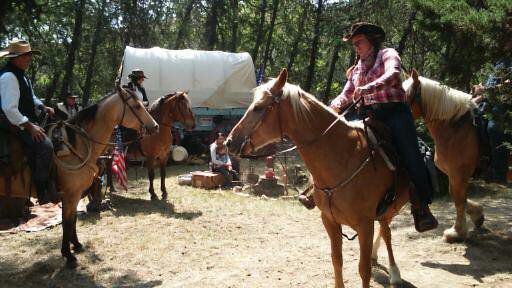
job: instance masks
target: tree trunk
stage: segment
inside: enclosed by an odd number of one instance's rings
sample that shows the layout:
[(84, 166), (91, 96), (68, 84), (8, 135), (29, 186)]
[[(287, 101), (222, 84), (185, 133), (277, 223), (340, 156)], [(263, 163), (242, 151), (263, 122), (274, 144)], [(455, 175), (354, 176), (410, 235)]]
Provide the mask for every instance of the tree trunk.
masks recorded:
[(305, 84), (304, 89), (310, 93), (313, 83), (315, 71), (316, 59), (318, 51), (318, 47), (321, 27), (321, 22), (322, 12), (323, 0), (318, 0), (318, 5), (316, 11), (316, 17), (314, 29), (314, 35), (312, 43), (309, 65)]
[(331, 87), (335, 70), (336, 64), (339, 58), (339, 53), (341, 49), (342, 45), (342, 41), (338, 40), (333, 50), (329, 66), (329, 68), (326, 86), (323, 94), (323, 98), (322, 100), (324, 104), (328, 104), (329, 96), (331, 92)]
[(399, 44), (397, 50), (398, 54), (401, 55), (405, 49), (407, 42), (407, 40), (412, 31), (413, 25), (413, 21), (415, 20), (417, 12), (417, 10), (413, 10), (415, 11), (412, 11), (409, 17), (407, 26), (404, 31), (400, 39)]
[[(291, 71), (292, 68), (296, 57), (297, 57), (299, 51), (298, 49), (304, 33), (304, 29), (305, 25), (299, 25), (297, 33), (293, 42), (289, 60), (287, 67), (288, 71)], [(302, 23), (306, 23), (307, 14), (309, 7), (309, 6), (304, 3), (303, 4), (303, 10), (300, 17)]]
[(73, 33), (72, 40), (71, 44), (69, 48), (68, 55), (64, 71), (65, 71), (60, 96), (62, 99), (72, 85), (73, 77), (73, 71), (75, 60), (75, 56), (80, 46), (82, 27), (83, 14), (85, 5), (85, 0), (80, 0), (75, 10), (75, 20)]
[(259, 10), (260, 14), (259, 23), (257, 27), (255, 46), (254, 47), (251, 54), (253, 61), (256, 65), (258, 55), (260, 46), (263, 39), (264, 33), (264, 27), (263, 27), (265, 23), (266, 9), (267, 4), (266, 0), (260, 0)]
[(207, 20), (205, 26), (205, 35), (204, 33), (205, 49), (208, 50), (213, 50), (218, 41), (217, 28), (219, 21), (219, 15), (220, 7), (224, 2), (221, 0), (212, 1), (211, 7), (208, 13)]
[(51, 103), (51, 99), (53, 98), (54, 94), (54, 93), (57, 89), (58, 85), (58, 81), (61, 75), (60, 70), (56, 69), (55, 73), (54, 73), (51, 81), (46, 90), (45, 105), (49, 106)]
[(196, 0), (189, 0), (186, 7), (182, 18), (180, 22), (181, 22), (174, 47), (174, 49), (179, 49), (183, 48), (183, 45), (185, 41), (185, 38), (188, 25), (189, 26), (191, 18), (191, 14), (193, 10)]
[(86, 76), (82, 98), (82, 106), (85, 107), (87, 106), (89, 101), (92, 88), (91, 85), (92, 80), (95, 66), (95, 60), (97, 52), (97, 48), (102, 40), (100, 36), (102, 30), (104, 19), (104, 14), (106, 6), (105, 0), (103, 0), (99, 4), (97, 16), (95, 29), (91, 45), (90, 57), (87, 69)]
[(231, 4), (232, 21), (231, 26), (231, 37), (230, 50), (231, 52), (235, 52), (237, 51), (238, 43), (238, 20), (239, 22), (238, 16), (239, 18), (238, 11), (238, 4), (239, 0), (230, 0)]
[(270, 44), (271, 46), (273, 32), (276, 18), (279, 4), (279, 0), (273, 0), (272, 5), (273, 7), (271, 21), (267, 38), (265, 52), (262, 65), (263, 65), (263, 72), (265, 72), (267, 62), (269, 58), (270, 52)]

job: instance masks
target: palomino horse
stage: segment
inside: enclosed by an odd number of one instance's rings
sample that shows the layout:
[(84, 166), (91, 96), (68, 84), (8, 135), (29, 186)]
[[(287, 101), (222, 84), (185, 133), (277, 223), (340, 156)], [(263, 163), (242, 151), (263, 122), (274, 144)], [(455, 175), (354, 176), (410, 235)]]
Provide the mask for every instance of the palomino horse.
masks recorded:
[[(77, 217), (76, 212), (78, 203), (84, 191), (91, 186), (94, 178), (98, 171), (96, 161), (106, 148), (111, 135), (115, 126), (120, 125), (135, 129), (145, 128), (150, 133), (158, 130), (158, 125), (144, 107), (142, 103), (132, 94), (118, 86), (118, 92), (106, 96), (97, 103), (79, 112), (75, 118), (71, 119), (70, 123), (78, 126), (84, 130), (86, 137), (73, 137), (74, 153), (58, 159), (56, 163), (59, 189), (64, 193), (62, 202), (63, 234), (61, 253), (67, 260), (68, 267), (73, 268), (77, 266), (77, 260), (70, 250), (71, 243), (75, 252), (80, 252), (83, 248), (78, 240), (76, 230), (76, 223)], [(72, 165), (81, 162), (80, 168), (71, 170), (61, 163)], [(77, 155), (88, 155), (87, 161), (83, 164), (84, 158)]]
[[(342, 232), (341, 225), (348, 225), (358, 233), (360, 249), (359, 272), (364, 287), (370, 287), (372, 244), (377, 206), (388, 190), (393, 184), (394, 178), (393, 172), (388, 168), (380, 155), (375, 154), (372, 160), (368, 146), (362, 130), (351, 125), (315, 98), (297, 86), (286, 83), (288, 70), (284, 69), (278, 78), (260, 86), (255, 89), (253, 102), (243, 117), (228, 136), (227, 144), (231, 152), (237, 154), (248, 154), (267, 144), (287, 136), (295, 143), (300, 154), (312, 176), (315, 188), (314, 199), (321, 212), (321, 218), (331, 241), (331, 254), (335, 277), (335, 288), (344, 287), (342, 272)], [(395, 285), (401, 282), (400, 274), (393, 256), (389, 223), (409, 198), (409, 182), (403, 174), (397, 184), (397, 199), (379, 219), (380, 231), (388, 249), (390, 282)]]
[(167, 193), (165, 185), (166, 165), (170, 152), (173, 137), (172, 136), (171, 127), (175, 121), (185, 124), (187, 129), (193, 129), (195, 125), (195, 121), (190, 102), (186, 92), (177, 92), (162, 97), (155, 101), (148, 110), (151, 116), (156, 120), (160, 127), (159, 132), (143, 137), (139, 143), (135, 143), (130, 148), (128, 152), (132, 157), (137, 157), (139, 153), (146, 158), (146, 163), (150, 185), (149, 190), (152, 200), (158, 199), (153, 187), (154, 173), (155, 166), (160, 168), (162, 200), (167, 198)]
[(456, 208), (456, 220), (454, 226), (444, 231), (444, 239), (448, 242), (460, 241), (467, 238), (466, 212), (477, 229), (481, 227), (484, 221), (483, 208), (477, 203), (467, 199), (467, 192), (468, 182), (478, 165), (480, 149), (477, 130), (473, 122), (472, 110), (476, 106), (471, 99), (471, 95), (445, 86), (424, 77), (419, 77), (417, 72), (413, 70), (412, 75), (403, 83), (414, 118), (422, 117), (435, 143), (435, 165), (449, 177), (449, 191)]

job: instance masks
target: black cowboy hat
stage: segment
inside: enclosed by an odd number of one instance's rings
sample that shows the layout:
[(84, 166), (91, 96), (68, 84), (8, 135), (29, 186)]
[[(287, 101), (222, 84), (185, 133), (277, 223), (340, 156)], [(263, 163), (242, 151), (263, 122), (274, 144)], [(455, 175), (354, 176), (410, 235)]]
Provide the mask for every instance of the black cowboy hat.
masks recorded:
[(348, 41), (352, 39), (352, 37), (357, 36), (355, 35), (363, 34), (367, 36), (373, 40), (380, 43), (384, 41), (386, 36), (385, 32), (383, 28), (377, 25), (371, 23), (363, 22), (359, 22), (352, 25), (350, 33), (349, 33), (343, 37), (343, 41)]
[(139, 69), (134, 69), (130, 72), (132, 73), (128, 75), (128, 77), (133, 79), (133, 78), (137, 79), (144, 78), (148, 79), (147, 78), (144, 74), (143, 70)]
[(78, 93), (73, 93), (69, 91), (63, 96), (68, 97), (75, 98), (79, 98), (81, 97), (76, 94)]

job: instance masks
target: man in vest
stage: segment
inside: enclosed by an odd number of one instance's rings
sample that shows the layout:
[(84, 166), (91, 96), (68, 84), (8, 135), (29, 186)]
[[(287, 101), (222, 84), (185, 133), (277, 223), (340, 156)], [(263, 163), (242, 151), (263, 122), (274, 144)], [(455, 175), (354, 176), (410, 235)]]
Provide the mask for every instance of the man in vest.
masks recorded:
[(49, 181), (52, 167), (53, 147), (51, 140), (46, 135), (44, 129), (37, 125), (38, 118), (37, 115), (38, 110), (46, 112), (50, 115), (54, 115), (54, 110), (44, 105), (35, 95), (33, 91), (31, 82), (25, 74), (32, 60), (32, 56), (41, 53), (36, 50), (32, 50), (29, 43), (23, 40), (12, 40), (7, 49), (0, 51), (0, 58), (4, 57), (8, 59), (7, 63), (0, 71), (0, 125), (4, 128), (8, 128), (15, 133), (25, 146), (31, 169), (39, 203), (42, 204), (52, 201), (57, 202), (60, 195), (55, 191), (55, 185)]

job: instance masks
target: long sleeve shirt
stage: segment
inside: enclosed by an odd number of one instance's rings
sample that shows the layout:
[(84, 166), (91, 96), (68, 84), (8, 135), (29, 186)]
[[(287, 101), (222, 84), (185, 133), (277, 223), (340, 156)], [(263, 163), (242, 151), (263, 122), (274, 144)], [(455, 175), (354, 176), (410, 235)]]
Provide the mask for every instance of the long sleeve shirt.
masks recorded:
[[(19, 101), (20, 95), (20, 89), (18, 81), (15, 75), (10, 72), (5, 72), (0, 78), (0, 96), (1, 108), (5, 114), (10, 123), (18, 126), (25, 123), (29, 121), (27, 117), (21, 114), (18, 108)], [(42, 102), (35, 95), (32, 90), (33, 100), (36, 107), (44, 106)], [(32, 88), (30, 80), (25, 77), (25, 81), (27, 82), (28, 86)]]
[(401, 64), (399, 55), (393, 48), (384, 48), (379, 51), (372, 67), (367, 68), (363, 61), (359, 60), (349, 76), (341, 94), (334, 99), (330, 104), (334, 106), (341, 106), (345, 103), (358, 99), (353, 99), (353, 93), (357, 87), (364, 87), (369, 92), (364, 95), (364, 105), (370, 105), (378, 103), (397, 102), (405, 102), (405, 92), (402, 87), (402, 83), (400, 75)]
[(229, 156), (226, 155), (227, 161), (224, 162), (219, 159), (216, 152), (217, 145), (215, 142), (210, 145), (210, 152), (211, 160), (215, 168), (216, 167), (222, 166), (226, 164), (231, 165), (231, 162)]

